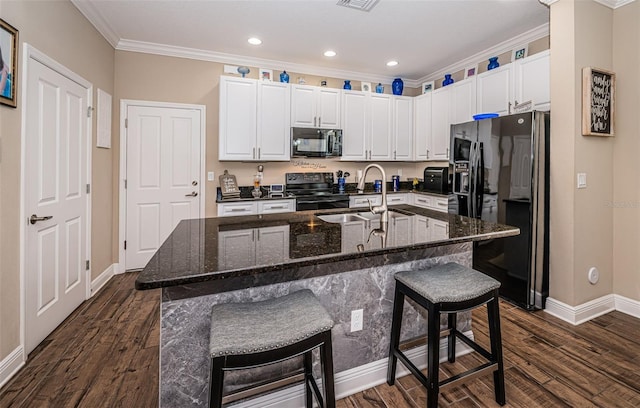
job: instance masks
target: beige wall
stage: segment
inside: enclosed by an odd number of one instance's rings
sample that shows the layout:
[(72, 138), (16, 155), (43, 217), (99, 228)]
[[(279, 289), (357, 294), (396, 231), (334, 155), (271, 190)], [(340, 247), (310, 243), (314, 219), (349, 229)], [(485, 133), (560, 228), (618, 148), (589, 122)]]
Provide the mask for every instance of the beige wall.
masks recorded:
[[(0, 0), (1, 17), (19, 30), (20, 45), (18, 62), (20, 75), (22, 67), (22, 43), (28, 43), (91, 82), (94, 87), (94, 101), (98, 87), (113, 94), (114, 50), (69, 1), (14, 1)], [(20, 89), (21, 81), (18, 85), (18, 109), (13, 109), (0, 105), (0, 153), (0, 361), (20, 344), (20, 283), (19, 264), (20, 204), (21, 110), (22, 96)], [(93, 148), (92, 153), (93, 166), (92, 229), (92, 270), (94, 278), (114, 262), (111, 253), (112, 231), (111, 184), (112, 150)], [(95, 147), (95, 114), (93, 141)]]
[[(551, 114), (551, 224), (550, 296), (570, 305), (577, 305), (610, 293), (613, 289), (613, 214), (611, 206), (606, 205), (613, 197), (613, 138), (585, 137), (581, 135), (581, 71), (583, 67), (591, 66), (609, 70), (613, 68), (612, 55), (613, 10), (592, 1), (562, 0), (552, 5), (551, 18), (551, 95), (553, 107)], [(587, 272), (592, 265), (600, 270), (600, 282), (592, 286), (587, 279)], [(575, 185), (577, 172), (587, 172), (588, 188), (578, 190)]]
[(640, 301), (640, 259), (639, 255), (640, 241), (640, 169), (637, 165), (640, 146), (640, 69), (640, 2), (635, 1), (614, 11), (613, 22), (613, 68), (617, 75), (616, 102), (616, 136), (613, 142), (614, 150), (614, 191), (612, 205), (614, 225), (614, 293)]

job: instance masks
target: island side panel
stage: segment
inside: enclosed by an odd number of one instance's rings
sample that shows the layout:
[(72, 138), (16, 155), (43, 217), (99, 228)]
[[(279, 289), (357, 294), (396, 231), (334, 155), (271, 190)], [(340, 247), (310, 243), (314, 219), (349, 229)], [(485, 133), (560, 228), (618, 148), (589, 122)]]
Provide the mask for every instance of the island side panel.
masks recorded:
[[(431, 248), (429, 256), (419, 260), (372, 267), (322, 276), (190, 298), (174, 300), (163, 299), (161, 310), (160, 387), (160, 406), (165, 408), (172, 407), (199, 407), (208, 406), (210, 366), (209, 346), (210, 310), (212, 305), (220, 303), (257, 301), (280, 296), (305, 288), (311, 289), (332, 316), (335, 322), (332, 333), (335, 374), (386, 358), (388, 354), (394, 287), (394, 274), (398, 271), (429, 267), (448, 262), (455, 262), (472, 267), (472, 243), (464, 243)], [(425, 316), (422, 310), (418, 311), (406, 301), (402, 327), (402, 339), (413, 338), (426, 333)], [(249, 382), (264, 375), (264, 369), (258, 369), (248, 373), (237, 373), (226, 378), (231, 385)], [(350, 333), (351, 310), (364, 309), (364, 326), (362, 331)], [(459, 315), (458, 325), (461, 330), (470, 330), (472, 316), (467, 312)], [(285, 368), (271, 368), (266, 370), (284, 370)], [(331, 268), (331, 264), (325, 264), (325, 268)]]

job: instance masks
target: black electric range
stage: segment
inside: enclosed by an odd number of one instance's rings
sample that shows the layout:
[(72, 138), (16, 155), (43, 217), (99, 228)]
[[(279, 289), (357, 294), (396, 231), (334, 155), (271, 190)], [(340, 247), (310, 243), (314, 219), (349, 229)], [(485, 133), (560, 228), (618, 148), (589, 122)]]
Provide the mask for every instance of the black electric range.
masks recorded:
[(333, 188), (334, 180), (333, 173), (325, 172), (310, 172), (308, 173), (286, 173), (286, 190), (289, 195), (296, 198), (296, 211), (325, 209), (342, 208), (349, 208), (349, 195), (342, 193), (335, 193)]

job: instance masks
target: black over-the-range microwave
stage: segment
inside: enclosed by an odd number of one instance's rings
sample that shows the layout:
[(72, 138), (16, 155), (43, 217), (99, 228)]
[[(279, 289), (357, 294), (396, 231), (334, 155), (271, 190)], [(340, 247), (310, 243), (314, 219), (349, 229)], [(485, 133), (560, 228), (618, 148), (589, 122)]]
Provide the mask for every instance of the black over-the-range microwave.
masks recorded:
[(342, 154), (342, 130), (338, 129), (329, 129), (303, 128), (293, 127), (291, 130), (291, 157), (340, 157)]

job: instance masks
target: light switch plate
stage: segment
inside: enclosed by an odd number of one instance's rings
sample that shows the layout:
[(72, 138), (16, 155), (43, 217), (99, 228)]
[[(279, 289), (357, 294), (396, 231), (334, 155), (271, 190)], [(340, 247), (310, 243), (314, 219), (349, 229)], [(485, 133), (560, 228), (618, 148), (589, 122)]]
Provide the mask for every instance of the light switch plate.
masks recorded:
[(585, 173), (577, 173), (577, 188), (579, 189), (586, 188), (587, 186), (587, 174)]
[(214, 181), (214, 178), (215, 176), (213, 171), (209, 171), (207, 174), (207, 180), (210, 181)]

